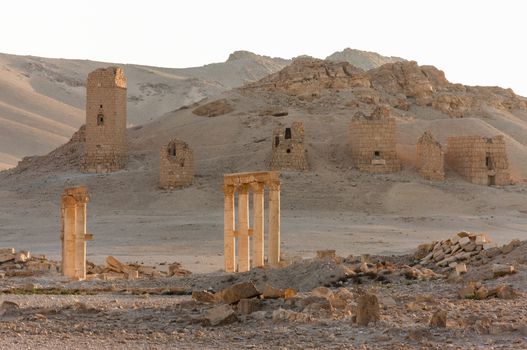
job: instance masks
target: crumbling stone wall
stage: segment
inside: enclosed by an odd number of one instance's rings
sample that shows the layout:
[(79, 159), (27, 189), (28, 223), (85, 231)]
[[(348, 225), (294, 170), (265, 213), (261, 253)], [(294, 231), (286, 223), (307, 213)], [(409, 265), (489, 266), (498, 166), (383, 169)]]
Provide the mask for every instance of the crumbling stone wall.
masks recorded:
[(290, 127), (279, 127), (274, 130), (272, 143), (272, 156), (270, 164), (271, 170), (287, 170), (306, 171), (309, 169), (304, 144), (304, 130), (303, 123), (299, 122), (293, 122)]
[(436, 141), (430, 131), (426, 131), (419, 139), (416, 146), (416, 166), (419, 173), (424, 179), (435, 181), (441, 181), (445, 179), (444, 166), (444, 153), (439, 142)]
[(86, 85), (86, 136), (85, 155), (81, 167), (82, 172), (97, 173), (111, 172), (124, 168), (127, 161), (127, 136), (126, 123), (127, 111), (126, 107), (127, 99), (127, 83), (122, 69), (118, 67), (110, 67), (103, 69), (97, 69), (89, 74)]
[(447, 164), (454, 170), (470, 182), (482, 185), (509, 185), (511, 181), (504, 137), (501, 135), (490, 138), (479, 136), (465, 136), (449, 137), (447, 140), (448, 144), (447, 148), (446, 159)]
[(377, 107), (370, 116), (366, 116), (359, 112), (352, 119), (350, 126), (350, 142), (352, 159), (354, 166), (361, 171), (372, 173), (387, 173), (396, 172), (401, 169), (401, 164), (396, 153), (396, 126), (395, 119), (390, 116), (390, 110), (385, 107)]
[(193, 152), (185, 142), (175, 139), (174, 139), (160, 149), (160, 179), (159, 186), (166, 189), (180, 187), (188, 185), (192, 183), (194, 176), (194, 167)]

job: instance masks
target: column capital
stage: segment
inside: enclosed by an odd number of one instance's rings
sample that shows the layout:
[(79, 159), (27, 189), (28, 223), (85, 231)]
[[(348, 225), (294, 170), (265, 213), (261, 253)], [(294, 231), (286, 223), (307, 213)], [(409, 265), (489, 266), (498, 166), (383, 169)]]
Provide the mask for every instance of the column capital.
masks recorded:
[(243, 183), (237, 186), (238, 193), (239, 192), (244, 194), (248, 192), (250, 185), (246, 183)]
[(275, 191), (279, 191), (280, 189), (281, 184), (280, 181), (271, 181), (269, 184), (269, 186), (270, 190)]
[(233, 195), (235, 191), (235, 189), (233, 185), (223, 185), (223, 190), (225, 195)]
[(69, 195), (62, 195), (62, 206), (63, 208), (67, 207), (68, 208), (72, 208), (76, 206), (77, 205), (77, 201), (76, 200), (73, 196)]
[(263, 192), (265, 187), (265, 183), (261, 182), (253, 182), (255, 183), (251, 183), (251, 189), (255, 192), (259, 193)]

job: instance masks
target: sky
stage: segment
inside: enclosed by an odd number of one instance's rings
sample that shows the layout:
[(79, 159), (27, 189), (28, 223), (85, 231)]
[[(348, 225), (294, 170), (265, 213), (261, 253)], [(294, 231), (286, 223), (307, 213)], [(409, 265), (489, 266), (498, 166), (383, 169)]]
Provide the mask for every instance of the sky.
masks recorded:
[(168, 67), (187, 67), (225, 61), (230, 53), (237, 50), (246, 50), (269, 56), (290, 58), (305, 54), (321, 58), (348, 47), (414, 60), (421, 64), (431, 64), (444, 71), (449, 81), (469, 85), (490, 85), (513, 89), (517, 93), (527, 97), (527, 44), (525, 37), (527, 30), (527, 2), (519, 0), (486, 1), (460, 0), (427, 1), (423, 0), (366, 0), (360, 1), (338, 0), (269, 0), (261, 1), (241, 0), (143, 1), (91, 0), (87, 1), (61, 0), (6, 0), (0, 6), (0, 52), (5, 53), (49, 57), (86, 59), (119, 63), (132, 63)]

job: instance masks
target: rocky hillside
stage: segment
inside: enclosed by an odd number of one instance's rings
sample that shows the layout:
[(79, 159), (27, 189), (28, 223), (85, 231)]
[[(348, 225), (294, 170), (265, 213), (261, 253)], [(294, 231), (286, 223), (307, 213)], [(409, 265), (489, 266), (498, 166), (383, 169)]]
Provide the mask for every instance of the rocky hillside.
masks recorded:
[(366, 70), (376, 68), (387, 63), (393, 63), (406, 60), (398, 57), (390, 56), (389, 57), (380, 55), (378, 53), (358, 50), (349, 48), (347, 48), (342, 51), (336, 52), (326, 58), (326, 60), (338, 62), (347, 62), (351, 64), (356, 67)]
[[(24, 156), (45, 153), (66, 142), (80, 125), (84, 122), (85, 94), (84, 84), (87, 74), (94, 69), (106, 66), (110, 63), (81, 60), (51, 59), (35, 57), (0, 54), (0, 170), (16, 165), (17, 161)], [(144, 124), (181, 107), (245, 84), (256, 81), (281, 69), (292, 62), (289, 60), (258, 55), (247, 51), (236, 51), (229, 56), (226, 62), (209, 64), (201, 67), (179, 69), (152, 67), (129, 64), (123, 65), (128, 79), (128, 121), (131, 126)], [(350, 56), (350, 50), (344, 50), (345, 56), (338, 56), (363, 68), (376, 66), (392, 59), (373, 54), (354, 50)], [(352, 57), (361, 57), (353, 61)]]
[[(0, 59), (0, 169), (16, 165), (17, 161), (24, 156), (45, 153), (66, 142), (84, 121), (85, 87), (85, 80), (89, 72), (97, 68), (106, 67), (110, 63), (79, 60), (51, 59), (35, 57), (7, 55), (1, 54)], [(151, 67), (136, 65), (124, 65), (128, 83), (128, 120), (130, 125), (138, 125), (152, 120), (170, 111), (248, 82), (254, 81), (279, 70), (287, 64), (286, 60), (271, 58), (243, 52), (235, 52), (224, 62), (194, 68), (178, 69)]]

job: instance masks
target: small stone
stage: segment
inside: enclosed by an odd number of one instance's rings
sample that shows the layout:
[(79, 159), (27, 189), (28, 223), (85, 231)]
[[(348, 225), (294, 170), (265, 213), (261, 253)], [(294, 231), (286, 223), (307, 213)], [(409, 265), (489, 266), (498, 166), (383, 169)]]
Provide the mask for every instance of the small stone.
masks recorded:
[(493, 264), (492, 266), (492, 270), (494, 278), (501, 277), (506, 275), (515, 273), (515, 271), (514, 266), (510, 265), (497, 264)]
[(295, 297), (297, 295), (297, 291), (295, 289), (291, 288), (286, 288), (284, 292), (284, 298), (287, 299)]
[(475, 250), (476, 248), (476, 243), (472, 242), (471, 242), (467, 244), (462, 247), (464, 251), (469, 252), (471, 252)]
[(316, 257), (317, 259), (326, 260), (334, 260), (336, 257), (336, 251), (334, 250), (317, 250), (316, 253)]
[(329, 288), (325, 287), (318, 287), (314, 289), (311, 292), (312, 295), (329, 299), (329, 298), (333, 297), (333, 293)]
[(462, 247), (463, 247), (471, 243), (471, 241), (469, 237), (468, 236), (466, 237), (461, 237), (458, 242), (458, 244)]
[(357, 302), (357, 306), (356, 315), (357, 324), (361, 326), (367, 326), (370, 322), (374, 322), (380, 320), (380, 308), (378, 299), (376, 295), (372, 294), (364, 294), (359, 297)]
[(259, 300), (255, 298), (251, 298), (253, 299), (241, 299), (238, 304), (237, 306), (238, 310), (239, 313), (243, 315), (248, 315), (260, 309), (261, 305)]
[(515, 298), (516, 294), (516, 293), (513, 289), (513, 288), (507, 285), (501, 285), (497, 287), (496, 287), (495, 291), (496, 295), (499, 299), (511, 299)]
[(223, 325), (232, 323), (237, 321), (237, 317), (234, 311), (231, 306), (226, 304), (222, 304), (206, 311), (204, 317), (207, 323), (213, 326)]
[(484, 299), (488, 298), (489, 294), (489, 290), (484, 286), (482, 286), (476, 290), (475, 295), (476, 299), (480, 300), (484, 300)]
[(218, 293), (226, 304), (233, 304), (237, 302), (242, 299), (250, 298), (258, 296), (261, 294), (256, 288), (254, 284), (250, 282), (241, 282), (224, 289)]
[(210, 303), (214, 303), (218, 301), (217, 296), (214, 294), (207, 291), (193, 291), (192, 294), (192, 299), (199, 302)]
[(447, 315), (447, 311), (443, 310), (437, 310), (432, 316), (429, 323), (431, 327), (435, 327), (444, 328), (446, 327)]
[(467, 272), (467, 268), (465, 263), (457, 263), (455, 267), (456, 273), (459, 275), (463, 274)]
[(29, 260), (31, 256), (29, 251), (20, 251), (15, 253), (15, 262), (18, 263), (25, 263)]
[(3, 301), (1, 305), (0, 306), (0, 316), (9, 316), (13, 315), (17, 313), (19, 309), (19, 305), (17, 303), (9, 301)]
[(284, 290), (279, 289), (274, 287), (269, 284), (267, 284), (264, 289), (262, 295), (263, 299), (273, 299), (284, 298), (285, 296)]
[(297, 312), (280, 308), (278, 309), (273, 311), (272, 316), (273, 323), (274, 322), (290, 321), (297, 322), (308, 322), (312, 320), (311, 316), (307, 314)]
[(470, 285), (465, 286), (458, 291), (459, 298), (466, 299), (474, 298), (475, 296), (475, 286), (472, 284), (468, 284)]

